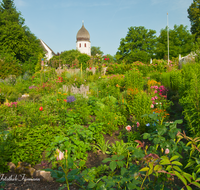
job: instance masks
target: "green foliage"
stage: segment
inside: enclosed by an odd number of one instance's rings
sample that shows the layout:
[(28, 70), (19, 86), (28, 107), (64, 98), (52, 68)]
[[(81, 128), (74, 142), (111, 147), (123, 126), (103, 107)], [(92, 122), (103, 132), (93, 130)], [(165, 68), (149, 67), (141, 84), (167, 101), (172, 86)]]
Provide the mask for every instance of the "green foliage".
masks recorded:
[(110, 146), (108, 143), (109, 143), (109, 139), (106, 143), (104, 137), (103, 137), (99, 139), (97, 145), (92, 145), (94, 150), (95, 149), (96, 149), (102, 152), (102, 154), (109, 154), (111, 153), (107, 150), (111, 147)]
[(17, 11), (14, 5), (13, 1), (3, 1), (3, 3), (1, 3), (0, 10), (0, 21), (1, 19), (0, 26), (0, 34), (1, 32), (0, 41), (0, 52), (5, 48), (6, 48), (8, 53), (12, 53), (17, 60), (21, 62), (24, 62), (33, 56), (37, 56), (39, 53), (43, 53), (43, 51), (41, 47), (40, 46), (39, 40), (35, 37), (35, 35), (31, 33), (28, 27), (24, 25), (24, 20), (21, 16), (21, 13)]
[(193, 0), (193, 1), (189, 7), (187, 11), (188, 11), (188, 18), (190, 19), (191, 25), (191, 33), (194, 34), (196, 39), (199, 37), (200, 37), (200, 22), (199, 17), (200, 11), (199, 7), (200, 5), (200, 1), (198, 0)]
[(146, 29), (142, 26), (138, 27), (130, 27), (126, 37), (121, 39), (119, 48), (118, 49), (118, 53), (117, 51), (116, 56), (117, 60), (124, 60), (128, 63), (131, 63), (135, 61), (149, 62), (149, 61), (151, 57), (152, 59), (155, 48), (156, 38), (155, 32), (157, 31), (149, 29), (151, 30)]
[(103, 54), (103, 53), (100, 49), (100, 47), (98, 47), (92, 46), (91, 49), (91, 54), (92, 56), (96, 56), (97, 54), (102, 56)]
[(5, 49), (1, 51), (0, 52), (0, 69), (1, 67), (0, 74), (0, 78), (3, 79), (4, 79), (10, 75), (13, 75), (20, 76), (22, 73), (23, 72), (21, 67), (20, 64), (21, 64), (20, 61), (19, 61), (15, 58), (15, 54), (14, 53), (6, 52)]
[(131, 88), (137, 88), (139, 90), (143, 90), (144, 82), (142, 76), (142, 74), (138, 71), (134, 69), (130, 71), (128, 71), (125, 73), (125, 77), (124, 77), (126, 89)]
[[(193, 47), (194, 38), (187, 29), (187, 26), (179, 25), (181, 26), (174, 25), (174, 29), (172, 31), (170, 28), (169, 33), (169, 44), (170, 48), (169, 51), (170, 59), (172, 59), (172, 57), (178, 57), (180, 53), (183, 57), (184, 56), (188, 55), (191, 51)], [(167, 27), (164, 29), (162, 29), (158, 38), (158, 42), (156, 46), (156, 57), (159, 59), (164, 59), (168, 54), (167, 43)]]
[(89, 56), (86, 54), (82, 54), (77, 58), (79, 62), (79, 67), (82, 63), (82, 69), (85, 70), (86, 70), (87, 66), (87, 62), (90, 60), (90, 56)]
[(51, 140), (51, 143), (46, 150), (48, 152), (47, 154), (47, 158), (52, 161), (53, 166), (55, 166), (56, 162), (56, 158), (55, 158), (54, 154), (57, 148), (58, 149), (62, 151), (62, 152), (66, 150), (67, 150), (69, 155), (71, 155), (72, 158), (75, 162), (78, 158), (79, 159), (87, 160), (87, 155), (86, 151), (92, 150), (91, 149), (90, 143), (94, 140), (93, 135), (93, 133), (89, 130), (79, 125), (72, 125), (72, 127), (66, 126), (65, 129), (63, 129), (62, 135), (56, 136), (52, 142)]
[(73, 50), (75, 49), (67, 51), (62, 52), (59, 56), (55, 56), (53, 57), (49, 60), (49, 64), (54, 68), (56, 68), (60, 65), (59, 64), (63, 65), (67, 65), (72, 66), (73, 62), (82, 54), (77, 50)]

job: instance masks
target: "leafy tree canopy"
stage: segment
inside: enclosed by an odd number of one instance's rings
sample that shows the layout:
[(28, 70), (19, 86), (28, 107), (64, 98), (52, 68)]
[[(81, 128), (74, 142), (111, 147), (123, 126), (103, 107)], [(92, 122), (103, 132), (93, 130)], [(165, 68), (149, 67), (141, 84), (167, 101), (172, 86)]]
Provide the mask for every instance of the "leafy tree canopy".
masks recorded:
[(76, 59), (82, 54), (77, 50), (73, 50), (75, 49), (67, 51), (62, 52), (59, 56), (53, 56), (50, 61), (50, 62), (54, 62), (56, 61), (60, 63), (61, 64), (65, 64), (72, 65), (73, 61), (75, 61), (75, 59)]
[(195, 35), (195, 39), (196, 38), (200, 37), (200, 0), (193, 0), (193, 4), (192, 2), (191, 4), (187, 11), (188, 11), (188, 15), (189, 13), (188, 18), (190, 19), (191, 25), (191, 33)]
[(103, 54), (103, 53), (100, 49), (100, 47), (98, 47), (92, 46), (91, 49), (91, 54), (92, 56), (96, 56), (97, 54), (102, 56)]
[(155, 51), (156, 37), (156, 31), (154, 30), (149, 29), (149, 30), (142, 26), (138, 26), (140, 27), (130, 27), (126, 37), (121, 39), (119, 49), (118, 47), (118, 51), (116, 54), (116, 59), (120, 61), (120, 60), (124, 60), (127, 63), (131, 63), (136, 61), (149, 62), (149, 59), (153, 57), (154, 49)]
[(0, 52), (5, 51), (8, 53), (14, 53), (16, 59), (23, 63), (30, 58), (30, 57), (35, 56), (37, 57), (39, 53), (43, 53), (43, 51), (40, 45), (39, 41), (35, 36), (35, 35), (31, 33), (28, 27), (23, 24), (25, 20), (21, 17), (21, 13), (17, 11), (12, 0), (4, 0), (1, 2), (0, 9)]
[[(179, 25), (181, 26), (174, 25), (174, 29), (172, 30), (171, 28), (169, 31), (169, 53), (170, 59), (173, 57), (178, 57), (180, 53), (183, 57), (184, 56), (190, 53), (193, 47), (194, 37), (187, 29), (187, 26)], [(155, 53), (156, 51), (156, 58), (161, 59), (167, 58), (168, 53), (168, 49), (167, 30), (167, 26), (166, 28), (161, 30), (160, 34), (157, 41), (157, 47)]]

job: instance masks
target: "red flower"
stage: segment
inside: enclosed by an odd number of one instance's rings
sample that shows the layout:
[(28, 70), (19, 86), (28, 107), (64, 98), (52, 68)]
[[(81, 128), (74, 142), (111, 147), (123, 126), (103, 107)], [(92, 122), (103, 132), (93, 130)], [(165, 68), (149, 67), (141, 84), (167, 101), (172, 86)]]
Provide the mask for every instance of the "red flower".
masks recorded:
[(109, 60), (109, 58), (106, 59)]
[(106, 58), (103, 60), (107, 60), (107, 58)]
[(90, 66), (90, 71), (92, 69)]
[(64, 99), (65, 102), (68, 102), (66, 101), (68, 100)]
[(39, 110), (42, 111), (43, 109), (43, 107), (40, 107)]

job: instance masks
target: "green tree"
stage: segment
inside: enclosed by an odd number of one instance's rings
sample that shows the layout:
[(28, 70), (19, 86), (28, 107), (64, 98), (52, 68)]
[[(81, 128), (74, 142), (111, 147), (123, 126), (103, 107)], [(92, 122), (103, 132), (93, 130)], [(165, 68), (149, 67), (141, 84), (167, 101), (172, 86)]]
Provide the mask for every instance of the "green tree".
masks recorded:
[(121, 39), (119, 49), (118, 47), (118, 51), (116, 54), (116, 59), (120, 61), (124, 60), (127, 63), (131, 63), (136, 61), (149, 62), (149, 59), (152, 58), (154, 53), (156, 41), (156, 31), (151, 29), (149, 30), (142, 26), (138, 27), (130, 27), (126, 37)]
[(49, 62), (50, 62), (50, 66), (51, 65), (54, 67), (58, 67), (60, 63), (62, 65), (68, 64), (66, 65), (72, 66), (73, 62), (82, 54), (77, 50), (72, 49), (72, 50), (62, 52), (60, 55), (53, 56)]
[[(190, 53), (193, 47), (194, 41), (194, 36), (187, 30), (187, 26), (179, 25), (181, 26), (174, 25), (174, 29), (172, 30), (171, 28), (169, 31), (169, 53), (170, 59), (173, 57), (178, 57), (180, 53), (183, 57), (184, 56)], [(155, 50), (156, 56), (156, 58), (160, 59), (164, 59), (167, 58), (168, 53), (168, 49), (167, 30), (167, 26), (166, 28), (161, 30), (160, 34), (157, 41), (156, 52)]]
[(193, 4), (192, 2), (191, 4), (187, 11), (188, 11), (188, 15), (189, 13), (188, 18), (190, 19), (191, 25), (191, 33), (194, 34), (196, 39), (199, 37), (200, 37), (200, 0), (193, 0)]
[(82, 64), (82, 68), (84, 71), (87, 67), (87, 62), (92, 58), (86, 54), (81, 54), (78, 58), (79, 63)]
[(101, 55), (102, 57), (103, 53), (100, 49), (100, 47), (98, 47), (92, 46), (91, 49), (91, 54), (92, 56), (96, 56), (96, 54)]
[(16, 59), (23, 63), (31, 57), (36, 56), (43, 51), (40, 45), (39, 41), (35, 36), (35, 35), (31, 33), (28, 27), (23, 24), (25, 20), (21, 17), (21, 13), (17, 11), (12, 0), (3, 0), (0, 6), (0, 52), (3, 51), (3, 47), (5, 48), (6, 46), (6, 52), (14, 53)]

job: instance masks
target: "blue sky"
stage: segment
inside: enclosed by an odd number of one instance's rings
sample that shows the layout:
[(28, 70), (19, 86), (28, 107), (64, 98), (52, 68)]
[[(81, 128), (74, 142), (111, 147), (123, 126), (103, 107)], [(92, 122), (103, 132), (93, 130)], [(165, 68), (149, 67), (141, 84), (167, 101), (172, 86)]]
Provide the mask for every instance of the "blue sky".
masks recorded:
[(174, 24), (178, 25), (183, 24), (184, 26), (188, 25), (188, 30), (190, 30), (190, 22), (187, 17), (188, 15), (187, 10), (193, 1), (194, 0), (14, 0), (17, 10), (21, 12), (23, 18), (25, 18), (25, 23), (36, 36), (44, 41), (55, 53), (73, 49), (76, 49), (76, 35), (78, 31), (82, 26), (82, 20), (84, 20), (84, 26), (89, 31), (90, 35), (91, 46), (100, 47), (104, 54), (108, 54), (115, 55), (120, 44), (120, 39), (126, 37), (129, 27), (134, 26), (143, 26), (147, 29), (152, 29), (157, 31), (156, 35), (159, 36), (160, 30), (166, 27), (167, 23), (167, 13), (168, 11), (169, 28), (173, 30)]

